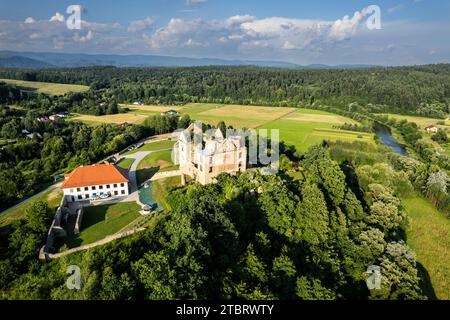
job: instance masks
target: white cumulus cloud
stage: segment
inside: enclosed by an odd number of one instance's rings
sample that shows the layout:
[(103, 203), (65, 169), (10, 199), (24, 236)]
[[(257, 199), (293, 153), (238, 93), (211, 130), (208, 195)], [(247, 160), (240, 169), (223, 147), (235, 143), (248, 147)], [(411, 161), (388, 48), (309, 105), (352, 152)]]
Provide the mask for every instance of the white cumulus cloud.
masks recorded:
[(128, 32), (136, 32), (145, 30), (149, 27), (154, 25), (156, 21), (152, 18), (151, 17), (147, 17), (147, 18), (141, 20), (137, 20), (130, 22), (128, 28)]
[(63, 15), (58, 12), (55, 12), (57, 13), (48, 20), (51, 22), (59, 22), (61, 23), (65, 21), (65, 19), (64, 15)]

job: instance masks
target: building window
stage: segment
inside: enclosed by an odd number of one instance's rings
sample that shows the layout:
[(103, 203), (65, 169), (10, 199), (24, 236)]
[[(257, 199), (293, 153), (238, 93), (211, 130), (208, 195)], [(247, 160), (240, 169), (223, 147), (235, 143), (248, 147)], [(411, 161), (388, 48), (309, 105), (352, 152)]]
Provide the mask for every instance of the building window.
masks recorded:
[(109, 189), (112, 187), (110, 185), (106, 185), (106, 188)]
[(89, 195), (87, 193), (85, 196), (85, 199), (88, 199), (89, 197)]
[(81, 188), (77, 188), (77, 192), (81, 192)]
[(209, 164), (212, 164), (213, 163), (213, 159), (214, 158), (210, 157), (209, 162)]
[(98, 187), (100, 188), (98, 189), (103, 190), (103, 186), (102, 185)]
[(120, 186), (123, 187), (124, 187), (124, 183), (121, 183)]
[(212, 173), (213, 171), (213, 167), (210, 167), (209, 169), (209, 173)]
[(114, 191), (114, 195), (117, 196), (118, 195), (118, 191)]
[(74, 189), (70, 189), (70, 193), (73, 193), (74, 191)]
[(125, 190), (122, 190), (121, 193), (123, 196), (125, 194)]
[(114, 184), (114, 188), (117, 188), (117, 184)]
[(85, 187), (84, 190), (87, 191), (89, 190), (88, 187)]
[(78, 195), (78, 200), (82, 200), (82, 196), (80, 195)]
[(94, 186), (92, 186), (92, 190), (96, 190), (96, 187)]

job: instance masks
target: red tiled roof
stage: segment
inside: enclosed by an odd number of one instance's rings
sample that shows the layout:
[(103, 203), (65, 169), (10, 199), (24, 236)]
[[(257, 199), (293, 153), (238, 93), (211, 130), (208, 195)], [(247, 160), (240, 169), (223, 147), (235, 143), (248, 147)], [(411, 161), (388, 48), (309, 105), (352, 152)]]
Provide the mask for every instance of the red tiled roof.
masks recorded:
[(97, 164), (99, 165), (86, 166), (82, 166), (77, 168), (71, 173), (65, 176), (65, 180), (63, 183), (62, 188), (75, 188), (88, 186), (109, 184), (118, 183), (125, 183), (129, 182), (126, 171), (121, 169), (113, 164)]

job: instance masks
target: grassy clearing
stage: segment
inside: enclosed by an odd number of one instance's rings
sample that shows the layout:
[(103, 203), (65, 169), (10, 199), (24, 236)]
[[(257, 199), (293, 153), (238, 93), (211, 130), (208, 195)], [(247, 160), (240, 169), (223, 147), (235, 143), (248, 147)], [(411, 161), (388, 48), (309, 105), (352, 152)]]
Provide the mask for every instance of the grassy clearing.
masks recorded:
[(417, 258), (420, 263), (427, 271), (431, 280), (431, 284), (438, 299), (450, 300), (450, 220), (445, 216), (433, 207), (433, 205), (419, 195), (416, 195), (408, 198), (403, 198), (403, 203), (411, 218), (411, 226), (408, 231), (408, 243), (417, 254)]
[(125, 155), (128, 155), (143, 151), (160, 151), (165, 150), (172, 149), (175, 143), (175, 141), (165, 140), (166, 141), (161, 141), (153, 142), (145, 144), (141, 148), (127, 152)]
[(135, 159), (128, 158), (123, 160), (117, 165), (121, 168), (128, 170), (130, 169), (135, 160)]
[(152, 191), (153, 199), (159, 204), (166, 210), (169, 211), (171, 209), (166, 200), (171, 190), (181, 186), (181, 177), (179, 176), (177, 177), (171, 177), (164, 179), (157, 180), (152, 182), (153, 186), (152, 187)]
[(104, 123), (119, 124), (125, 123), (136, 124), (142, 124), (148, 116), (132, 113), (119, 113), (121, 114), (107, 115), (102, 116), (88, 115), (77, 115), (70, 120), (75, 121), (80, 121), (85, 122), (92, 125), (99, 125)]
[(139, 211), (140, 209), (139, 205), (133, 202), (127, 203), (119, 203), (111, 205), (108, 205), (89, 207), (84, 208), (81, 234), (68, 238), (67, 243), (68, 247), (72, 248), (92, 243), (105, 238), (109, 235), (115, 234), (140, 217)]
[(56, 83), (36, 82), (6, 79), (0, 79), (0, 82), (4, 82), (15, 85), (26, 91), (30, 91), (34, 92), (47, 94), (52, 95), (63, 95), (70, 92), (84, 92), (89, 90), (88, 86), (81, 85), (63, 84)]
[(137, 168), (137, 180), (138, 184), (140, 184), (151, 178), (155, 174), (161, 171), (165, 171), (178, 170), (178, 166), (173, 164), (171, 155), (172, 151), (170, 150), (164, 150), (162, 151), (157, 151), (153, 152), (142, 160), (139, 164)]
[(62, 197), (62, 193), (59, 189), (55, 189), (44, 193), (31, 201), (27, 203), (23, 204), (19, 206), (13, 210), (5, 214), (0, 216), (0, 227), (4, 227), (21, 218), (24, 216), (26, 211), (34, 202), (42, 200), (47, 202), (51, 210), (56, 210), (61, 202)]
[[(184, 114), (188, 114), (192, 119), (199, 120), (212, 125), (216, 125), (223, 120), (227, 125), (231, 125), (236, 128), (252, 128), (279, 129), (282, 140), (303, 152), (307, 150), (311, 145), (322, 142), (324, 140), (362, 141), (373, 143), (373, 135), (369, 134), (333, 129), (333, 126), (348, 123), (355, 123), (354, 120), (323, 111), (316, 110), (278, 107), (266, 107), (195, 103), (180, 107), (138, 106), (130, 106), (134, 109), (132, 113), (100, 117), (90, 116), (81, 116), (76, 119), (91, 123), (98, 122), (121, 123), (125, 122), (134, 123), (142, 123), (149, 114), (142, 114), (138, 112), (157, 112), (167, 109), (175, 109)], [(151, 146), (146, 146), (137, 151), (153, 151)]]
[(325, 140), (335, 141), (339, 140), (351, 142), (354, 141), (362, 141), (370, 143), (374, 143), (373, 134), (368, 133), (364, 133), (334, 129), (333, 126), (345, 123), (353, 123), (354, 121), (350, 119), (322, 111), (300, 109), (282, 118), (261, 126), (264, 129), (280, 129), (280, 137), (286, 144), (295, 146), (301, 152), (307, 151), (310, 146), (317, 144)]
[[(441, 127), (445, 128), (445, 126), (439, 125), (437, 123), (443, 121), (443, 119), (431, 118), (414, 116), (410, 116), (393, 114), (384, 114), (382, 115), (386, 115), (391, 118), (398, 120), (407, 120), (408, 122), (412, 122), (416, 123), (419, 127), (424, 128), (431, 125), (436, 125), (437, 127)], [(450, 125), (450, 121), (446, 121), (446, 126)]]
[(205, 109), (203, 105), (200, 110), (196, 104), (192, 107), (186, 106), (182, 111), (182, 113), (186, 113), (196, 120), (200, 120), (208, 124), (217, 125), (218, 122), (223, 121), (228, 125), (230, 125), (236, 128), (241, 128), (245, 127), (250, 128), (255, 128), (269, 122), (282, 117), (297, 110), (293, 108), (269, 107), (246, 106), (230, 105), (207, 105)]
[(120, 107), (128, 108), (133, 111), (139, 113), (137, 112), (142, 112), (147, 113), (147, 112), (159, 114), (166, 111), (173, 110), (179, 111), (184, 108), (183, 107), (175, 106), (167, 106), (147, 105), (136, 105), (124, 104), (119, 106), (122, 106)]

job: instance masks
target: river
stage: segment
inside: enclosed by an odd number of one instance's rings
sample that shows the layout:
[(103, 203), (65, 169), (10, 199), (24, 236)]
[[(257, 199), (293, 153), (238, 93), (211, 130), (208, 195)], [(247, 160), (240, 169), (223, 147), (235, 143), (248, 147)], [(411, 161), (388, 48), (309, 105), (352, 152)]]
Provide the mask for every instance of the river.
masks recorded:
[(394, 152), (403, 156), (409, 156), (409, 155), (404, 145), (398, 143), (397, 141), (392, 135), (391, 129), (387, 126), (380, 123), (376, 123), (374, 127), (375, 131), (375, 133), (385, 146), (390, 147), (393, 151)]

